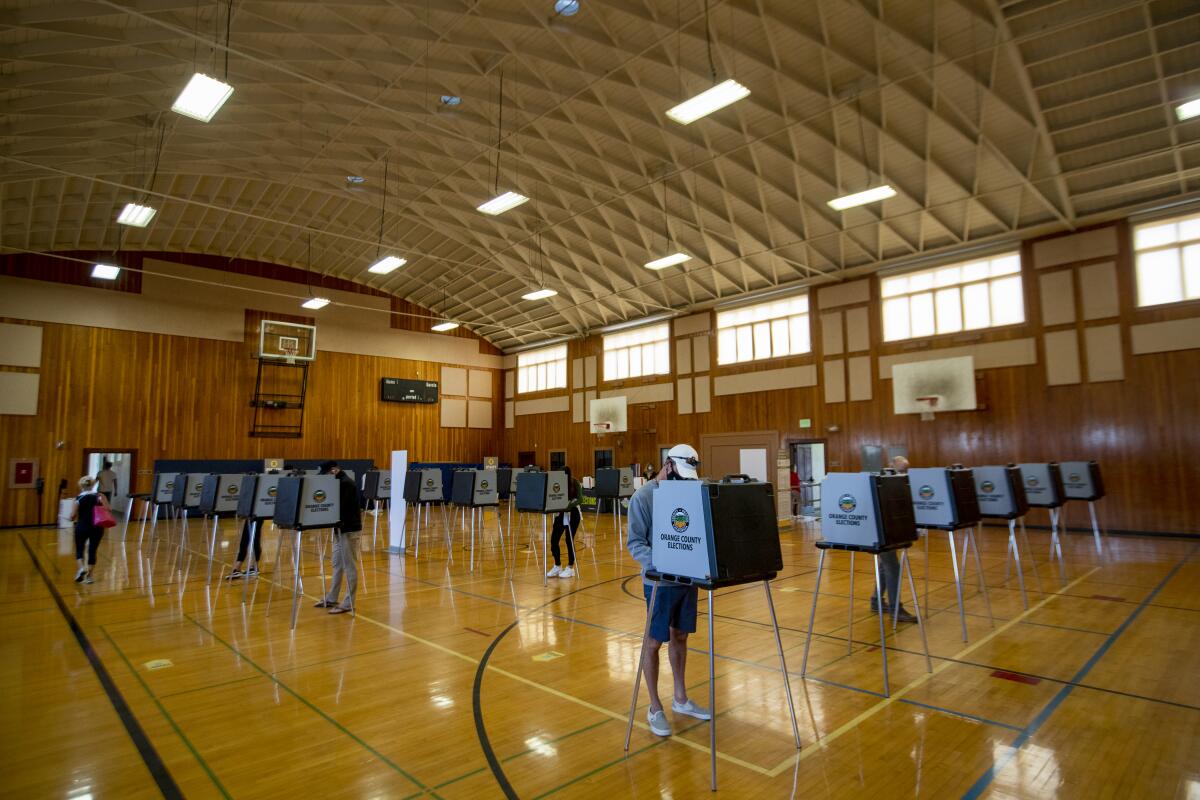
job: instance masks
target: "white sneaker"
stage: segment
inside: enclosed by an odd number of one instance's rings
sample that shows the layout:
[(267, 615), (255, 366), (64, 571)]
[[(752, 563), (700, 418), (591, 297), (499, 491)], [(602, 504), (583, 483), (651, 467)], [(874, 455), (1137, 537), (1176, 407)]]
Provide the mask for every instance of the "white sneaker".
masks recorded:
[(650, 728), (653, 733), (659, 736), (666, 737), (671, 735), (671, 729), (664, 712), (662, 709), (656, 711), (650, 710), (647, 717)]
[(547, 577), (555, 577), (560, 575), (563, 571), (559, 565), (555, 565), (547, 574)]
[(84, 584), (94, 584), (95, 581), (91, 573), (87, 573), (84, 578), (83, 581)]
[(681, 704), (674, 700), (672, 702), (672, 710), (676, 713), (688, 715), (701, 720), (707, 720), (711, 719), (711, 715), (708, 710), (698, 706), (689, 698), (685, 703)]
[(84, 579), (87, 573), (86, 568), (79, 568), (74, 579), (75, 583), (81, 583)]
[(574, 577), (575, 573), (574, 569), (569, 566), (561, 570), (558, 576), (560, 578), (565, 579)]

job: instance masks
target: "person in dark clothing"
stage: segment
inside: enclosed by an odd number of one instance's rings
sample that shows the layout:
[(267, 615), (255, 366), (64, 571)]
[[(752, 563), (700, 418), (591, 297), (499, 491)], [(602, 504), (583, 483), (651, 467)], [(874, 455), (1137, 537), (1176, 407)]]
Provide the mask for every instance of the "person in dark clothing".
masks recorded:
[[(77, 569), (75, 582), (90, 584), (95, 583), (93, 574), (99, 545), (105, 529), (94, 524), (94, 511), (97, 506), (109, 507), (108, 499), (95, 491), (95, 481), (90, 476), (83, 476), (78, 482), (81, 492), (75, 499), (70, 518), (74, 523)], [(85, 565), (84, 557), (85, 545), (87, 552), (87, 560)]]
[[(257, 578), (262, 552), (262, 527), (264, 520), (258, 520), (258, 528), (254, 537), (254, 565), (242, 570), (248, 553), (252, 521), (248, 517), (244, 522), (239, 543), (239, 547), (234, 568), (226, 580), (236, 580), (244, 577), (249, 578)], [(265, 474), (274, 475), (279, 474), (279, 470), (271, 470)]]
[[(550, 546), (554, 561), (554, 567), (546, 574), (550, 577), (570, 578), (574, 576), (575, 553), (574, 538), (581, 521), (581, 506), (582, 488), (579, 482), (573, 479), (570, 468), (565, 466), (564, 471), (567, 478), (568, 507), (566, 511), (555, 514)], [(560, 542), (565, 532), (567, 536), (568, 565), (565, 569), (560, 566)]]
[[(353, 480), (333, 461), (327, 461), (320, 466), (320, 474), (334, 475), (338, 478), (339, 494), (340, 522), (334, 533), (332, 558), (333, 573), (328, 594), (314, 605), (319, 608), (328, 608), (330, 614), (339, 614), (353, 611), (358, 579), (358, 555), (362, 528), (359, 492)], [(343, 602), (338, 602), (343, 577), (345, 577), (347, 592)]]

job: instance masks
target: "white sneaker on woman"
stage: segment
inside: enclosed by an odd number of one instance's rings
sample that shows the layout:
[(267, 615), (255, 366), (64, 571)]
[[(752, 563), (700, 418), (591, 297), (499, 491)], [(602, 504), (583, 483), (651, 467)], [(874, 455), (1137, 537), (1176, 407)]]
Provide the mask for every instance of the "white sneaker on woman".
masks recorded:
[(575, 573), (574, 569), (569, 566), (563, 569), (562, 569), (558, 576), (559, 578), (566, 579), (574, 577)]
[(560, 575), (563, 571), (559, 565), (555, 565), (551, 570), (547, 572), (547, 577), (555, 577)]

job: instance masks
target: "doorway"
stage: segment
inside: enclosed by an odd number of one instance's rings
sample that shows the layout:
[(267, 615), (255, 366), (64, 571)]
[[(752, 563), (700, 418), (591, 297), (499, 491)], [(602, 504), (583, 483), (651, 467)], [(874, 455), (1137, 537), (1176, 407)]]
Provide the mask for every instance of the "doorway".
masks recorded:
[(820, 486), (826, 476), (825, 441), (810, 440), (812, 441), (789, 441), (789, 449), (791, 472), (791, 511), (793, 517), (816, 519), (820, 517)]
[(549, 469), (553, 471), (562, 470), (566, 465), (566, 450), (549, 450)]
[(536, 465), (536, 453), (532, 451), (522, 451), (517, 453), (517, 463), (518, 469), (523, 469), (526, 467)]
[(610, 447), (605, 449), (596, 449), (594, 452), (594, 468), (598, 470), (602, 468), (609, 468), (613, 466), (613, 451)]
[(701, 439), (701, 475), (715, 480), (727, 475), (745, 474), (755, 479), (773, 483), (777, 483), (772, 473), (774, 456), (777, 451), (779, 438), (777, 433), (772, 431), (751, 432), (703, 435)]
[(136, 450), (117, 451), (89, 448), (84, 450), (84, 474), (95, 478), (102, 468), (105, 461), (110, 462), (117, 477), (114, 494), (110, 503), (114, 513), (124, 514), (128, 501), (128, 497), (134, 490), (131, 484), (133, 477), (137, 475), (135, 467)]

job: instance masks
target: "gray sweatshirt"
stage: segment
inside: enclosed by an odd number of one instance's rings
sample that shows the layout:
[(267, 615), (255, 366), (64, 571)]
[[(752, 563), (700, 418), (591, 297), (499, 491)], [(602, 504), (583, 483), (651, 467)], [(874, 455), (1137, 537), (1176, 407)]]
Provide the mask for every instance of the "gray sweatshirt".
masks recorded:
[(632, 557), (641, 565), (644, 584), (651, 585), (650, 581), (645, 578), (646, 569), (652, 567), (652, 552), (651, 541), (653, 494), (659, 483), (658, 479), (651, 479), (636, 491), (629, 501), (628, 516), (627, 547)]

